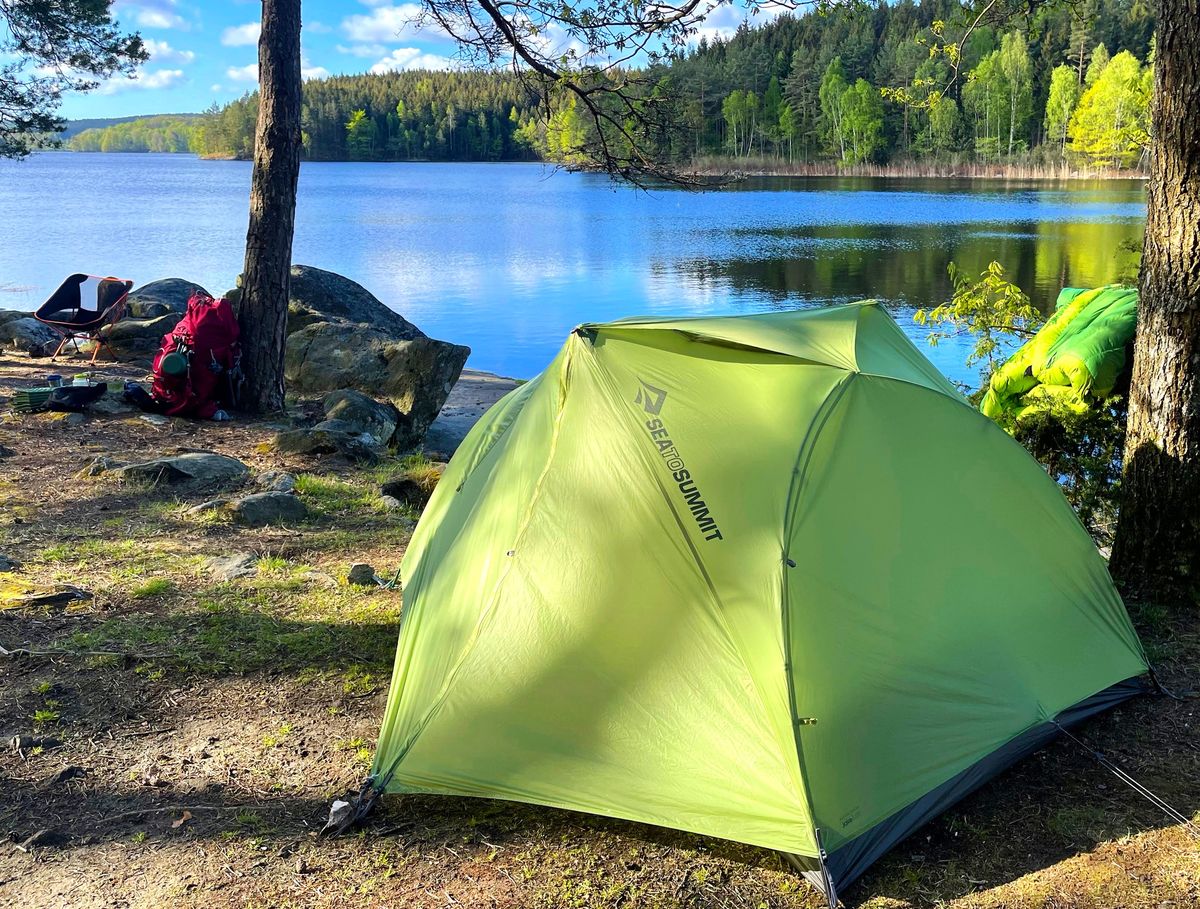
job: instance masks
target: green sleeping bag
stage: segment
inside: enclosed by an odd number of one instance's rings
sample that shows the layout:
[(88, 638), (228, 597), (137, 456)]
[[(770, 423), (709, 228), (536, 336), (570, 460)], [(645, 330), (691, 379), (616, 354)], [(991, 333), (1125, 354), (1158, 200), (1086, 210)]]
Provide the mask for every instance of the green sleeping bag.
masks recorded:
[(1054, 312), (1039, 332), (1009, 358), (992, 376), (981, 404), (981, 412), (994, 419), (1004, 416), (1018, 419), (1029, 414), (1065, 407), (1082, 413), (1093, 403), (1109, 396), (1126, 366), (1128, 345), (1132, 342), (1136, 324), (1137, 290), (1116, 284), (1088, 290), (1067, 287), (1061, 291)]

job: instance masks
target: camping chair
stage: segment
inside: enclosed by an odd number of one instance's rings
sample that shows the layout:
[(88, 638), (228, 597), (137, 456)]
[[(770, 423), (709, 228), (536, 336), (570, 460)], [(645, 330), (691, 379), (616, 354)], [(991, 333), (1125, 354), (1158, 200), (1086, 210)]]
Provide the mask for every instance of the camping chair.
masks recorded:
[(62, 338), (51, 359), (56, 359), (67, 344), (73, 342), (77, 351), (81, 340), (91, 340), (96, 344), (90, 362), (94, 364), (101, 347), (107, 348), (113, 359), (119, 359), (100, 331), (119, 320), (124, 314), (128, 295), (133, 285), (133, 281), (73, 273), (35, 312), (34, 317), (60, 334)]

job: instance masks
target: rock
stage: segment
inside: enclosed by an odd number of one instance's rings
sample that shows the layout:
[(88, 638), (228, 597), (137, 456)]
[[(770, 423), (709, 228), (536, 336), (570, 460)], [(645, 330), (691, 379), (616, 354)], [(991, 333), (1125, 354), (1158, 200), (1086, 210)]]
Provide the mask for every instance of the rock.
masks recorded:
[(202, 515), (206, 513), (223, 509), (230, 504), (231, 500), (229, 497), (221, 497), (209, 500), (188, 508), (187, 513), (194, 516)]
[(7, 310), (0, 310), (0, 350), (22, 352), (34, 357), (49, 356), (62, 338), (54, 330), (33, 318), (32, 313)]
[(256, 479), (257, 484), (266, 491), (289, 493), (295, 491), (296, 479), (292, 474), (283, 471), (271, 470), (258, 475)]
[(347, 582), (352, 585), (359, 586), (376, 586), (376, 573), (372, 566), (366, 563), (352, 563), (347, 576)]
[(109, 415), (124, 414), (133, 412), (137, 409), (123, 398), (123, 390), (114, 388), (115, 382), (110, 387), (108, 393), (90, 405), (91, 412)]
[(54, 828), (46, 828), (39, 830), (18, 844), (16, 848), (24, 852), (28, 852), (35, 847), (46, 847), (64, 844), (68, 839), (66, 834)]
[(351, 389), (339, 389), (326, 395), (322, 404), (327, 421), (339, 421), (348, 425), (351, 431), (370, 436), (378, 446), (387, 447), (405, 420), (393, 404), (378, 402), (362, 393)]
[(141, 414), (138, 418), (139, 420), (154, 426), (159, 427), (167, 426), (170, 422), (170, 418), (161, 414)]
[(18, 735), (10, 738), (8, 744), (11, 752), (19, 754), (34, 748), (40, 748), (44, 751), (61, 746), (61, 740), (46, 736)]
[(8, 556), (0, 554), (0, 572), (11, 572), (19, 570), (21, 566), (21, 562)]
[(150, 360), (161, 345), (163, 336), (171, 332), (181, 317), (180, 313), (172, 312), (155, 318), (142, 319), (124, 318), (105, 329), (103, 333), (109, 345), (122, 360)]
[(70, 780), (85, 776), (88, 772), (85, 768), (74, 765), (70, 765), (61, 769), (48, 783), (49, 787), (64, 783)]
[(237, 522), (246, 526), (256, 527), (300, 521), (307, 517), (308, 511), (303, 502), (295, 495), (276, 492), (262, 492), (252, 494), (233, 501), (228, 507), (229, 512)]
[(311, 570), (300, 573), (299, 578), (307, 582), (318, 584), (331, 589), (335, 589), (341, 586), (338, 580), (327, 572)]
[[(469, 348), (430, 338), (356, 282), (331, 272), (303, 265), (292, 266), (285, 360), (286, 378), (292, 391), (318, 393), (350, 388), (391, 399), (407, 421), (405, 438), (393, 438), (392, 445), (407, 447), (418, 443), (442, 406), (469, 353)], [(236, 308), (240, 305), (240, 290), (234, 288), (225, 295)]]
[(64, 426), (73, 427), (80, 426), (86, 422), (86, 417), (83, 413), (73, 412), (69, 412), (62, 415), (59, 422)]
[(224, 484), (242, 480), (248, 475), (250, 469), (238, 459), (211, 452), (191, 452), (183, 454), (124, 466), (113, 471), (120, 479), (170, 483), (191, 482), (201, 482), (207, 484)]
[(137, 319), (152, 319), (173, 313), (181, 315), (185, 313), (188, 300), (195, 292), (208, 293), (202, 286), (180, 278), (166, 278), (153, 281), (134, 289), (129, 295), (127, 305), (127, 316)]
[(123, 462), (118, 461), (108, 456), (101, 455), (94, 458), (90, 464), (77, 473), (78, 478), (94, 477), (106, 472), (111, 471), (124, 466)]
[(389, 510), (393, 510), (404, 507), (402, 502), (398, 499), (389, 495), (382, 495), (379, 500), (382, 507)]
[(410, 477), (401, 477), (381, 484), (381, 493), (385, 496), (392, 497), (402, 504), (418, 510), (424, 507), (430, 496), (430, 492), (424, 487)]
[(221, 557), (212, 557), (207, 560), (205, 567), (214, 580), (225, 582), (256, 574), (258, 557), (255, 553), (243, 552)]
[[(285, 375), (290, 389), (303, 393), (323, 392), (338, 389), (353, 389), (386, 396), (406, 419), (410, 445), (418, 442), (436, 416), (458, 377), (469, 353), (469, 348), (424, 337), (397, 340), (386, 331), (371, 325), (324, 322), (311, 324), (288, 337), (285, 359)], [(394, 440), (395, 445), (409, 440)]]
[[(425, 336), (417, 327), (389, 308), (360, 284), (339, 274), (310, 266), (293, 265), (291, 269), (287, 332), (291, 334), (311, 324), (323, 322), (345, 322), (371, 325), (380, 328), (396, 339), (412, 339)], [(240, 288), (226, 292), (225, 296), (236, 307), (240, 301)], [(238, 288), (243, 280), (239, 275)]]
[(465, 368), (424, 439), (425, 454), (432, 460), (447, 461), (471, 429), (489, 408), (522, 383), (516, 380)]
[(0, 445), (0, 458), (5, 458), (13, 456), (16, 452), (14, 450), (3, 445)]
[(317, 455), (340, 454), (353, 461), (372, 462), (378, 459), (379, 453), (372, 439), (368, 436), (337, 428), (340, 421), (325, 421), (312, 428), (289, 430), (278, 433), (270, 443), (272, 449), (282, 454), (303, 455)]

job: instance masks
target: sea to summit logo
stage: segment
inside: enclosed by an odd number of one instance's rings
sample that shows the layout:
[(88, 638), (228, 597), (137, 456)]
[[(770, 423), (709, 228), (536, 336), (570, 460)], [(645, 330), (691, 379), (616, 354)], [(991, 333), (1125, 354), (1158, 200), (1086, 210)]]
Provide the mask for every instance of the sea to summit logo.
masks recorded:
[(660, 415), (668, 393), (642, 380), (633, 402), (642, 407), (651, 418), (644, 421), (644, 427), (652, 444), (656, 449), (666, 469), (679, 492), (684, 504), (691, 513), (705, 541), (718, 541), (724, 539), (721, 531), (691, 473), (672, 439), (669, 431)]
[(666, 391), (653, 386), (643, 380), (634, 402), (642, 405), (646, 413), (657, 416), (661, 411), (667, 395)]

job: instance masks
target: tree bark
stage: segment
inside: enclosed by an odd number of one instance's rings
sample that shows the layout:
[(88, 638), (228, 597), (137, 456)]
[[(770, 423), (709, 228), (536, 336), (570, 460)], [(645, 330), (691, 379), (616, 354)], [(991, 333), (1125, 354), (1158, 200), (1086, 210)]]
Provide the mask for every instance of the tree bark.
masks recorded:
[(242, 279), (239, 316), (246, 383), (243, 407), (254, 412), (269, 412), (282, 408), (284, 400), (284, 352), (292, 246), (301, 143), (301, 0), (262, 0), (262, 30), (259, 41), (259, 78), (260, 92), (245, 260)]
[(1157, 54), (1155, 65), (1152, 154), (1145, 239), (1139, 283), (1139, 317), (1135, 343), (1121, 507), (1111, 564), (1113, 573), (1126, 593), (1167, 603), (1195, 603), (1200, 592), (1200, 21), (1196, 0), (1159, 0)]

